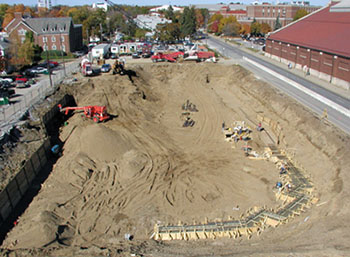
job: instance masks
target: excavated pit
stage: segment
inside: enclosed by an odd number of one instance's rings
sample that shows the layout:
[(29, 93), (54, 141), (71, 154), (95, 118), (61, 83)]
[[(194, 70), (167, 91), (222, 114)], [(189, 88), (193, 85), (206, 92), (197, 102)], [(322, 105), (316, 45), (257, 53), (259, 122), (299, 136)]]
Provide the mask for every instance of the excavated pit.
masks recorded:
[[(166, 256), (223, 255), (232, 253), (251, 254), (289, 253), (292, 247), (300, 247), (301, 252), (316, 256), (324, 247), (332, 255), (346, 251), (346, 229), (349, 219), (349, 208), (342, 205), (349, 200), (349, 137), (261, 81), (239, 66), (210, 64), (143, 64), (129, 66), (138, 75), (132, 77), (107, 74), (91, 78), (78, 78), (82, 82), (75, 85), (61, 87), (60, 91), (72, 94), (78, 106), (93, 105), (106, 105), (112, 119), (107, 122), (96, 124), (77, 113), (69, 117), (67, 125), (60, 128), (59, 140), (64, 143), (62, 157), (56, 162), (48, 179), (43, 183), (40, 191), (3, 243), (2, 248), (14, 250), (14, 253), (33, 256), (46, 255), (104, 256), (116, 254), (128, 256), (132, 253)], [(176, 224), (180, 221), (186, 224), (225, 220), (229, 216), (237, 219), (248, 209), (255, 206), (273, 208), (278, 205), (272, 189), (280, 178), (274, 163), (246, 158), (241, 148), (248, 143), (243, 141), (233, 144), (225, 142), (222, 130), (222, 122), (230, 126), (235, 121), (244, 121), (252, 128), (256, 128), (258, 114), (274, 120), (283, 128), (284, 148), (292, 149), (296, 160), (304, 166), (313, 182), (320, 201), (304, 214), (287, 224), (267, 231), (260, 238), (254, 237), (249, 241), (242, 239), (236, 241), (221, 239), (212, 241), (157, 243), (150, 239), (155, 224)], [(271, 128), (265, 127), (270, 136), (254, 131), (249, 145), (257, 152), (262, 152), (267, 144), (277, 144), (278, 135), (274, 135)], [(183, 111), (183, 105), (189, 102), (195, 105), (195, 109)], [(191, 126), (183, 127), (187, 115), (195, 122)], [(133, 241), (124, 241), (125, 234), (132, 235)]]

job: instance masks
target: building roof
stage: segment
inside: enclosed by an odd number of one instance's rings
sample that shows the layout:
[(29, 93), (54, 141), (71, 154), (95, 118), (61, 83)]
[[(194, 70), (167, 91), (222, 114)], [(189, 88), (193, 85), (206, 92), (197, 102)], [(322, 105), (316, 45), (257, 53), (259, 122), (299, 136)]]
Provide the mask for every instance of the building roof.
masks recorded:
[(23, 21), (38, 34), (51, 34), (64, 33), (68, 33), (70, 29), (70, 27), (72, 23), (72, 18), (70, 17), (64, 17), (60, 18), (28, 18)]
[(350, 57), (350, 35), (349, 31), (350, 25), (350, 12), (331, 12), (330, 8), (337, 3), (333, 2), (331, 4), (321, 9), (306, 16), (301, 19), (282, 28), (272, 33), (269, 37), (269, 39), (283, 42), (306, 47), (308, 48), (330, 53), (341, 56)]
[(203, 8), (207, 9), (212, 12), (217, 11), (218, 11), (223, 7), (227, 7), (231, 10), (233, 10), (246, 9), (246, 5), (242, 4), (228, 4), (230, 5), (224, 4), (194, 4), (196, 5), (192, 5), (197, 9), (199, 9)]
[[(170, 5), (163, 5), (159, 7), (156, 7), (149, 10), (152, 12), (156, 12), (160, 10), (168, 10), (170, 6)], [(172, 5), (171, 5), (172, 7), (174, 12), (179, 11), (181, 11), (183, 8)]]
[(333, 12), (347, 12), (345, 11), (349, 12), (350, 10), (350, 0), (342, 0), (342, 1), (331, 6), (330, 11)]

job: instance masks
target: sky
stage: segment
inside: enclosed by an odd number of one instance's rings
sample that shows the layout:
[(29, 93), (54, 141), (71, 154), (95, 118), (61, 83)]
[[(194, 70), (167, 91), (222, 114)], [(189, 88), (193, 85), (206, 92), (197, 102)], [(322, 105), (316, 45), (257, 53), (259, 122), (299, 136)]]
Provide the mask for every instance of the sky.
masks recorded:
[[(226, 1), (222, 0), (166, 0), (122, 0), (124, 1), (118, 0), (111, 0), (116, 4), (137, 5), (141, 6), (152, 5), (162, 5), (166, 4), (177, 5), (183, 6), (191, 4), (213, 4), (222, 2), (226, 4), (233, 2), (240, 2), (244, 4), (250, 4), (255, 0), (230, 0)], [(67, 5), (71, 6), (78, 5), (87, 5), (85, 4), (91, 5), (95, 2), (104, 2), (104, 0), (51, 0), (52, 5)], [(35, 6), (37, 4), (37, 0), (0, 0), (0, 4), (5, 3), (10, 5), (17, 4), (22, 4), (31, 6)], [(305, 0), (310, 2), (311, 5), (323, 6), (328, 4), (330, 0)], [(261, 2), (265, 2), (276, 3), (278, 0), (260, 0)], [(292, 0), (280, 0), (280, 2), (289, 2)]]

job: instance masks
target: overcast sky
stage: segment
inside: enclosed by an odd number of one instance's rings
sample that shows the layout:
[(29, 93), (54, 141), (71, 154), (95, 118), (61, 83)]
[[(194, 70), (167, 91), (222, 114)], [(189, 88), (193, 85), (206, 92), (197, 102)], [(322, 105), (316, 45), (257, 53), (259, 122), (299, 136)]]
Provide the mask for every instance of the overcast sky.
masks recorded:
[[(240, 2), (245, 4), (249, 4), (253, 2), (253, 0), (231, 0), (227, 1), (219, 0), (215, 1), (215, 0), (172, 0), (151, 0), (153, 1), (147, 0), (128, 0), (118, 1), (114, 0), (113, 2), (116, 4), (139, 5), (139, 6), (148, 5), (161, 5), (166, 4), (177, 5), (200, 4), (213, 4), (222, 2), (226, 4), (232, 2)], [(104, 0), (51, 0), (52, 5), (71, 5), (69, 6), (77, 5), (86, 5), (86, 4), (90, 5), (95, 2), (104, 2)], [(37, 0), (0, 0), (0, 3), (6, 3), (10, 5), (17, 4), (22, 4), (31, 6), (35, 6), (37, 4)], [(309, 0), (311, 5), (318, 5), (323, 6), (329, 3), (329, 0)], [(272, 1), (261, 1), (259, 2), (265, 2), (276, 3), (276, 0)], [(279, 2), (289, 2), (291, 1), (282, 0)]]

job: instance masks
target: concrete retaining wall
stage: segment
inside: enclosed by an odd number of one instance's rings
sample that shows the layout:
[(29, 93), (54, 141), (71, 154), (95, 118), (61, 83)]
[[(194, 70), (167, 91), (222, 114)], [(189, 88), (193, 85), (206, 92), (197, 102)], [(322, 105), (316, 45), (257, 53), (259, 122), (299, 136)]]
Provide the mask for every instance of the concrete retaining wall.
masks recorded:
[(47, 161), (51, 146), (49, 139), (47, 139), (44, 143), (31, 157), (17, 174), (4, 189), (0, 194), (0, 227), (3, 223), (14, 209), (25, 194), (35, 178)]
[[(50, 154), (51, 145), (49, 137), (38, 150), (32, 155), (30, 159), (26, 161), (22, 168), (16, 175), (9, 183), (0, 194), (0, 228), (6, 220), (30, 187), (33, 181), (40, 172), (47, 162), (51, 153)], [(55, 105), (42, 117), (42, 122), (47, 126), (51, 121), (55, 117), (59, 111), (57, 105)], [(64, 106), (72, 100), (71, 96), (66, 95), (58, 102)]]

